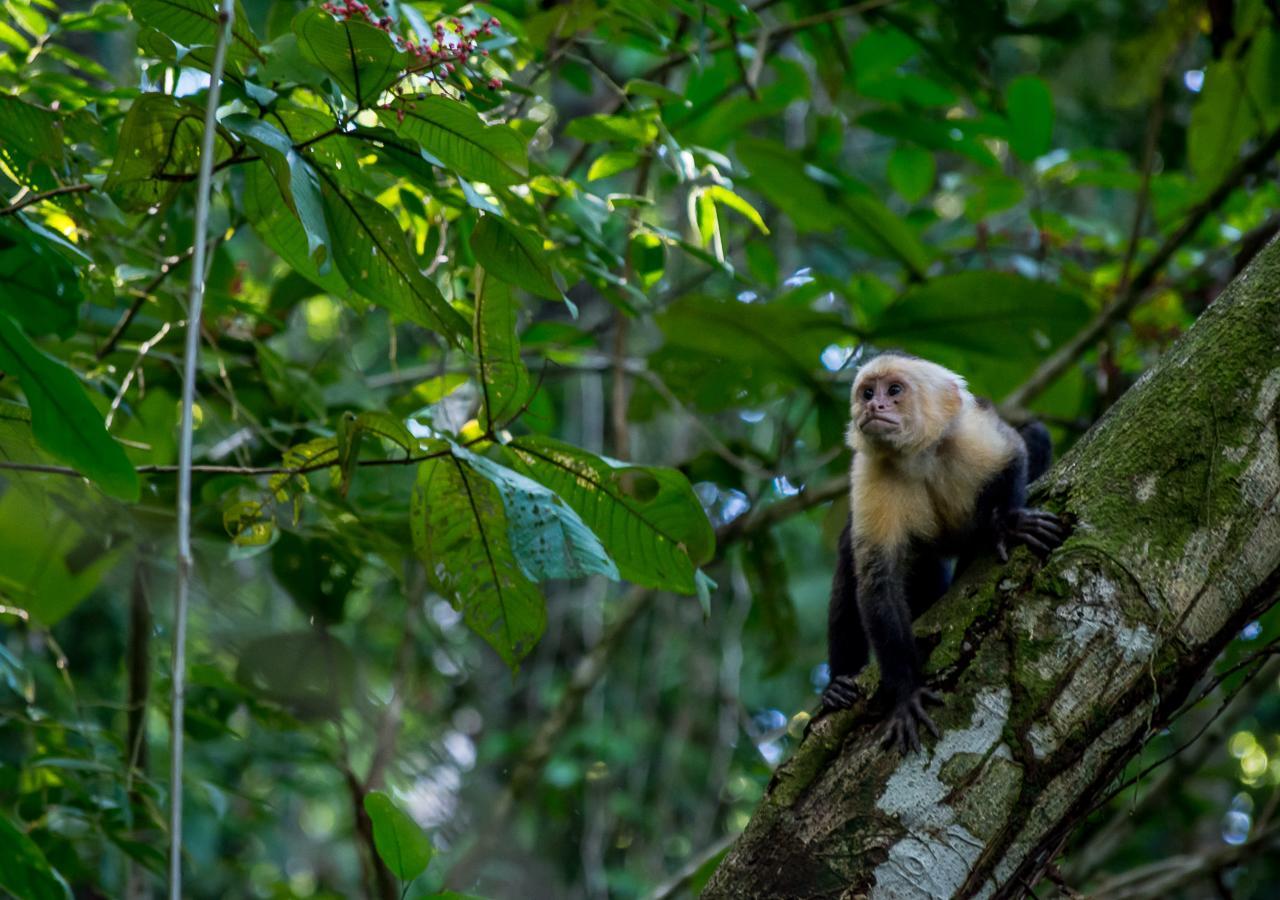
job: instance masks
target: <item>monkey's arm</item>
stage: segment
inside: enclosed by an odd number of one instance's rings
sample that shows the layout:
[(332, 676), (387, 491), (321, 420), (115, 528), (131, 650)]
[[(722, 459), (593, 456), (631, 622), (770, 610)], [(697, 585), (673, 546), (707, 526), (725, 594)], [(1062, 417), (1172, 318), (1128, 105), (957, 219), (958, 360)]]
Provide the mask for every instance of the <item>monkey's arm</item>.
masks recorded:
[(1020, 542), (1047, 554), (1064, 542), (1067, 532), (1066, 526), (1052, 512), (1026, 507), (1027, 491), (1027, 457), (1024, 451), (1018, 453), (1010, 463), (984, 487), (977, 500), (974, 519), (979, 538), (990, 540), (1000, 561), (1007, 563), (1011, 547)]
[(881, 669), (881, 681), (894, 703), (885, 743), (896, 742), (901, 749), (920, 749), (918, 723), (922, 723), (938, 736), (938, 729), (923, 708), (924, 701), (941, 702), (937, 695), (921, 686), (920, 661), (911, 623), (911, 612), (906, 598), (904, 566), (898, 554), (871, 547), (864, 553), (857, 571), (859, 579), (859, 609), (864, 628)]
[(841, 709), (850, 707), (858, 695), (854, 679), (867, 663), (868, 647), (858, 610), (857, 587), (851, 536), (851, 523), (847, 521), (840, 536), (836, 566), (833, 577), (828, 616), (828, 658), (830, 681), (822, 696), (823, 708)]

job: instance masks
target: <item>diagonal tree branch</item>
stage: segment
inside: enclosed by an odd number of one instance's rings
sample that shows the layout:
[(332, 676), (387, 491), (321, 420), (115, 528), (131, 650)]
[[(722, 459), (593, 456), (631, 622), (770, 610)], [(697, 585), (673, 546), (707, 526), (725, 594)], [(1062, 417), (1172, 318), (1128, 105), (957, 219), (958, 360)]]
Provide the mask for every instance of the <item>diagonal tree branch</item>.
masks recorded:
[(1222, 205), (1247, 177), (1260, 171), (1280, 152), (1280, 127), (1273, 131), (1249, 154), (1237, 162), (1212, 192), (1190, 210), (1179, 225), (1164, 241), (1112, 303), (1104, 309), (1074, 337), (1056, 351), (1021, 385), (1006, 397), (1001, 405), (1002, 412), (1025, 408), (1102, 338), (1111, 326), (1124, 318), (1138, 305), (1147, 289), (1152, 285), (1170, 259), (1194, 234), (1205, 220)]

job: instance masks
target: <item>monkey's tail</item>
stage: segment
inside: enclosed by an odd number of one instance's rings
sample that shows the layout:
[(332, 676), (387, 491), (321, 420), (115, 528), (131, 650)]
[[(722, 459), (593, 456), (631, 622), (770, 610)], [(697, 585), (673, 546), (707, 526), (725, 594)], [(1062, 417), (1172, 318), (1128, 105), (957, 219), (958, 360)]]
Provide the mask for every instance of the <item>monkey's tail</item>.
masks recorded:
[(1028, 483), (1035, 481), (1048, 469), (1052, 461), (1053, 450), (1051, 438), (1047, 429), (1041, 422), (1033, 420), (1021, 425), (1018, 430), (1023, 439), (1027, 449), (1028, 457), (1028, 468), (1027, 479)]

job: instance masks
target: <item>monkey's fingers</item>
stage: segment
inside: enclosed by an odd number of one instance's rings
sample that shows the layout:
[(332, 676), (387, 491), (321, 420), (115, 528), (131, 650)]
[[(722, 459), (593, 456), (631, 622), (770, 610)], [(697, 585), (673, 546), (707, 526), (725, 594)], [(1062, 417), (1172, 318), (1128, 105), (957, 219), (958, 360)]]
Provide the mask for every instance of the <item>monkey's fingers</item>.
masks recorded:
[(1021, 531), (1017, 533), (1021, 541), (1033, 548), (1041, 551), (1046, 554), (1051, 552), (1054, 548), (1032, 533), (1028, 531)]
[(917, 731), (915, 725), (910, 716), (895, 712), (888, 725), (882, 747), (887, 748), (896, 745), (897, 749), (904, 754), (910, 751), (919, 751), (921, 748)]
[(1009, 552), (1005, 538), (1002, 534), (996, 541), (995, 550), (999, 561), (1003, 564), (1009, 562)]
[(858, 690), (849, 676), (837, 676), (823, 692), (822, 701), (824, 708), (835, 709), (846, 709), (851, 707), (858, 697)]
[(925, 688), (921, 688), (917, 690), (917, 696), (925, 701), (938, 705), (942, 705), (944, 701), (941, 695), (935, 691)]
[(941, 733), (938, 727), (925, 710), (920, 697), (913, 697), (910, 702), (912, 711), (917, 719), (921, 722), (928, 728), (935, 738), (941, 737)]

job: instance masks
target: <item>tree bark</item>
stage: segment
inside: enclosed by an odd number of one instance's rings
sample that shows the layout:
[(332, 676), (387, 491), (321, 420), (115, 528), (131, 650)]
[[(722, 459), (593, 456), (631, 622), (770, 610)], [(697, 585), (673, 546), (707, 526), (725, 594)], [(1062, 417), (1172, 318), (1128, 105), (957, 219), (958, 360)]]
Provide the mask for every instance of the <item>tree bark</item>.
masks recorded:
[(976, 566), (917, 625), (929, 684), (946, 696), (936, 717), (943, 735), (909, 756), (879, 749), (883, 709), (874, 699), (816, 722), (792, 759), (778, 769), (758, 810), (706, 888), (703, 898), (878, 898), (1015, 897), (1026, 893), (1075, 827), (1087, 816), (1147, 738), (1175, 716), (1190, 691), (1242, 626), (1275, 603), (1280, 590), (1280, 242), (1272, 242), (1165, 355), (1036, 487), (1036, 500), (1070, 519), (1075, 533), (1043, 566), (1022, 549), (1007, 566)]

